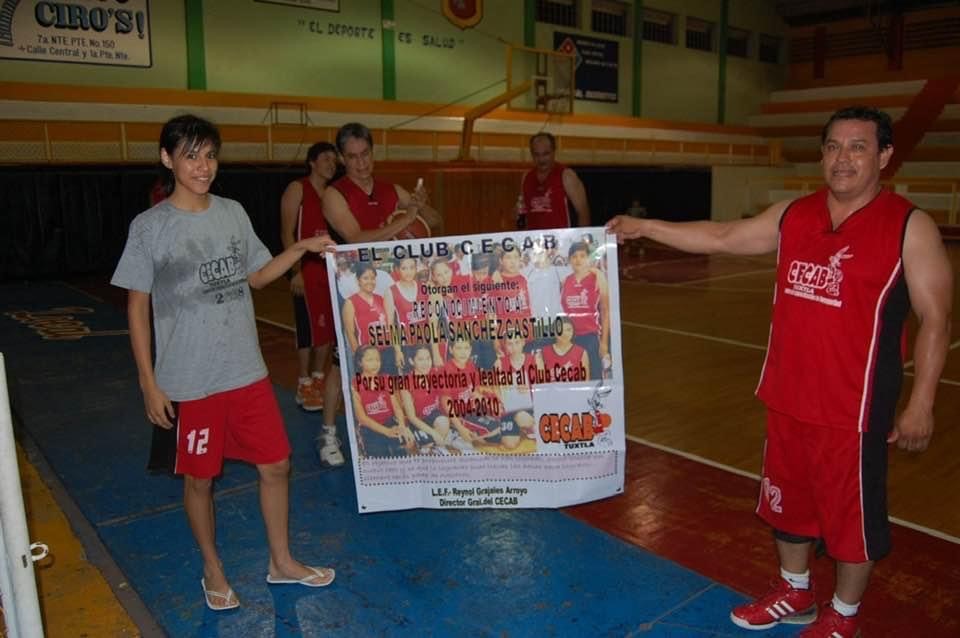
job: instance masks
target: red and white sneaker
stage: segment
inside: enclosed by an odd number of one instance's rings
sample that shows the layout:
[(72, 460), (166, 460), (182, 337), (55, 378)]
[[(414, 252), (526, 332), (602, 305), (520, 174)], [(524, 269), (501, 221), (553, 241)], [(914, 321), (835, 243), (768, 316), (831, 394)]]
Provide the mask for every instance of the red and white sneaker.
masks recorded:
[(800, 634), (800, 638), (859, 638), (861, 634), (857, 616), (845, 617), (828, 605), (823, 607), (818, 619)]
[(817, 607), (813, 589), (795, 589), (786, 580), (781, 579), (770, 592), (752, 602), (734, 608), (730, 614), (731, 621), (739, 627), (751, 630), (763, 630), (771, 628), (779, 623), (792, 624), (809, 624), (817, 618)]

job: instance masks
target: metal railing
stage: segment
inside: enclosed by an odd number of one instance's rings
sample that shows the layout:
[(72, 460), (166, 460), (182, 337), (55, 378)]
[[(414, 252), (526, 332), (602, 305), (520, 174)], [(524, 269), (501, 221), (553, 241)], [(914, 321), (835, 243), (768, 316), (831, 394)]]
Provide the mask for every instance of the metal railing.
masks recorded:
[[(116, 122), (66, 122), (33, 121), (19, 123), (20, 131), (0, 133), (0, 164), (72, 164), (157, 163), (157, 141), (145, 135), (154, 133), (142, 123)], [(747, 136), (743, 141), (718, 143), (666, 137), (654, 138), (558, 136), (558, 152), (571, 154), (564, 160), (579, 163), (612, 163), (621, 164), (678, 163), (771, 165), (779, 161), (771, 156), (771, 148), (755, 142)], [(312, 141), (333, 140), (337, 129), (327, 126), (302, 126), (294, 122), (290, 124), (264, 124), (232, 125), (224, 137), (221, 155), (223, 161), (299, 163), (302, 153)], [(450, 131), (373, 129), (378, 159), (436, 162), (455, 159), (462, 140), (453, 141)], [(470, 144), (477, 161), (527, 161), (529, 135), (523, 132), (473, 132)]]

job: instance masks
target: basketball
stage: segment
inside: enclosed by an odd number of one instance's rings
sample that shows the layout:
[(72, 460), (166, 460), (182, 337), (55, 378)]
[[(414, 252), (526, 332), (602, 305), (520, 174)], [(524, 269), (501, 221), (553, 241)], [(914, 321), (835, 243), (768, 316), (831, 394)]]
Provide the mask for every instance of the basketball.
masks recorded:
[[(419, 213), (414, 221), (396, 235), (394, 239), (419, 239), (431, 237), (431, 228)], [(388, 225), (398, 215), (404, 214), (405, 210), (396, 210), (387, 219)]]

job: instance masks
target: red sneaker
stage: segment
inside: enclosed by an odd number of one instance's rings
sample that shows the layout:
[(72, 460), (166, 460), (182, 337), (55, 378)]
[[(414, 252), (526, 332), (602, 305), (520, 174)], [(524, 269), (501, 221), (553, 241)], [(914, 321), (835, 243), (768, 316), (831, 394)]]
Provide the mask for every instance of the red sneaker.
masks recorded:
[(845, 617), (828, 605), (822, 609), (816, 622), (808, 627), (799, 635), (803, 638), (859, 638), (861, 634), (857, 616)]
[(751, 630), (763, 630), (771, 628), (779, 623), (794, 624), (809, 624), (817, 618), (817, 608), (813, 589), (795, 589), (785, 580), (781, 579), (770, 592), (752, 602), (734, 608), (730, 614), (731, 621), (739, 627)]
[(299, 382), (295, 397), (295, 401), (303, 410), (312, 412), (323, 409), (323, 393), (315, 378), (311, 378), (308, 382)]

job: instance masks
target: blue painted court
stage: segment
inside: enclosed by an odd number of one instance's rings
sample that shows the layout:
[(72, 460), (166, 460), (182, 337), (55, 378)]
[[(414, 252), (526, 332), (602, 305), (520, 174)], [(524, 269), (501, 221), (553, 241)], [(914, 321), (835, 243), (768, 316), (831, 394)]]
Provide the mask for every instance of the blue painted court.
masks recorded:
[(314, 455), (313, 437), (321, 417), (300, 412), (288, 390), (276, 388), (293, 447), (291, 487), (291, 540), (295, 556), (307, 563), (336, 567), (338, 578), (328, 589), (266, 585), (267, 555), (254, 469), (229, 462), (216, 486), (218, 542), (228, 576), (243, 605), (238, 610), (218, 613), (206, 609), (199, 585), (201, 562), (181, 507), (181, 480), (144, 472), (150, 439), (128, 343), (123, 313), (76, 290), (55, 284), (0, 285), (0, 349), (6, 357), (12, 403), (25, 435), (34, 442), (160, 626), (171, 636), (685, 636), (792, 635), (798, 630), (786, 627), (767, 633), (740, 631), (728, 621), (729, 608), (745, 597), (702, 576), (617, 539), (557, 510), (415, 511), (358, 515), (350, 468), (323, 469)]

